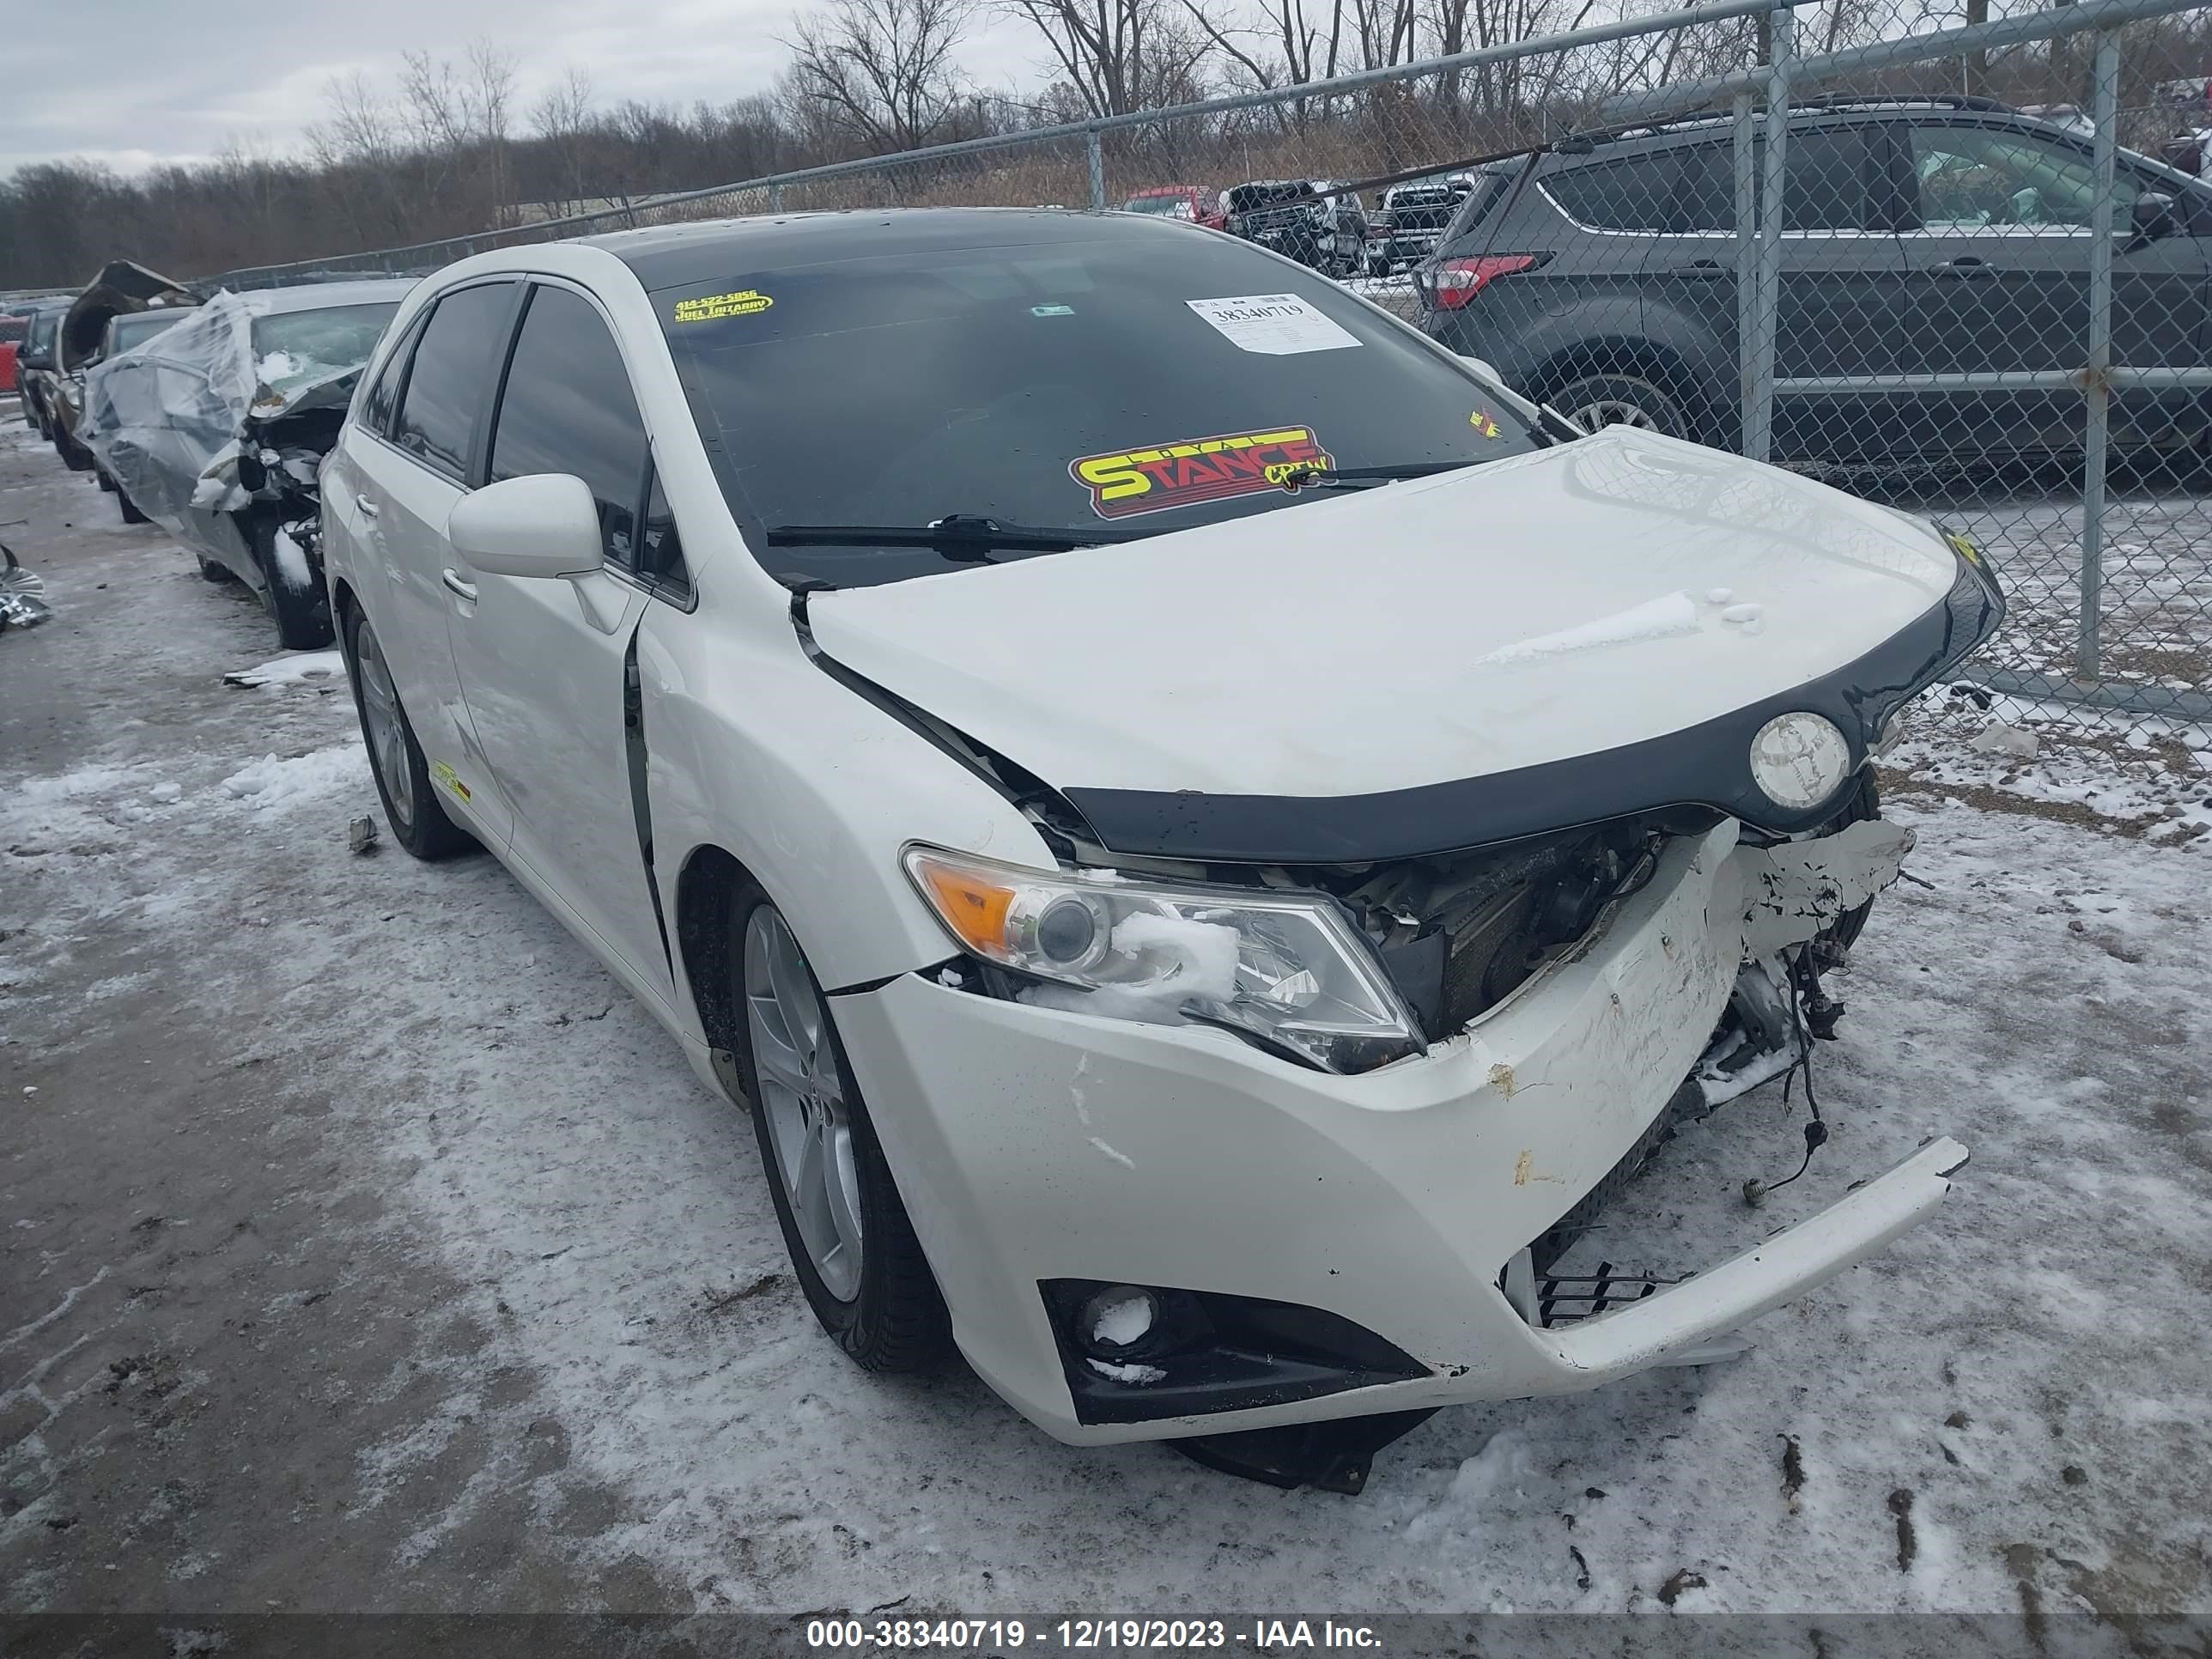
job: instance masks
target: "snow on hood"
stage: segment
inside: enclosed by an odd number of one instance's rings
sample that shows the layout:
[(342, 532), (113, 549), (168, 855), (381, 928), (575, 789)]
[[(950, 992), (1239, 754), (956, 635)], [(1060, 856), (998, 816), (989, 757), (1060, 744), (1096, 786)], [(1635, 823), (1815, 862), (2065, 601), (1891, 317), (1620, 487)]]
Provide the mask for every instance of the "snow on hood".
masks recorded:
[(1945, 599), (1958, 569), (1953, 552), (1923, 525), (1791, 474), (1651, 433), (1617, 428), (1581, 441), (1425, 480), (1397, 483), (1139, 542), (811, 596), (808, 620), (821, 650), (1059, 787), (1320, 797), (1366, 793), (1486, 775), (1664, 736), (1841, 669)]

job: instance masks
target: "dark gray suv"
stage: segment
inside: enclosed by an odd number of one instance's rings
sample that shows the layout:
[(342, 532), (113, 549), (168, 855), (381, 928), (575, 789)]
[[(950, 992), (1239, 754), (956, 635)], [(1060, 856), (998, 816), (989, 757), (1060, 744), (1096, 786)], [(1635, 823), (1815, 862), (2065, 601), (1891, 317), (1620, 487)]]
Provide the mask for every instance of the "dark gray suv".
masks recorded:
[[(1792, 118), (1786, 166), (1775, 368), (1778, 378), (2081, 369), (2086, 356), (2093, 176), (2089, 138), (1978, 100), (1814, 105)], [(1626, 422), (1732, 448), (1741, 437), (1734, 161), (1728, 121), (1705, 118), (1587, 140), (1485, 168), (1435, 258), (1415, 276), (1423, 327), (1458, 352), (1490, 360), (1510, 383), (1588, 425)], [(2083, 402), (2077, 391), (1785, 394), (1775, 399), (1772, 459), (1829, 464), (2059, 453), (2081, 445)], [(2119, 156), (2112, 362), (2124, 366), (2203, 367), (2209, 362), (2208, 250), (2212, 250), (2212, 188), (2124, 149)], [(2205, 393), (2128, 389), (2112, 403), (2116, 444), (2203, 450), (2209, 426)]]

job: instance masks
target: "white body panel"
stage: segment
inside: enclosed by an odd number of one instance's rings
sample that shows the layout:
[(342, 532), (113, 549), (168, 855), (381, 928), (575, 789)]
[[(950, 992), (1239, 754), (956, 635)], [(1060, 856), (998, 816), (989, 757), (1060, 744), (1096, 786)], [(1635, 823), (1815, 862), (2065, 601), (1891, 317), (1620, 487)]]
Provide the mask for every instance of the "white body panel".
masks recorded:
[[(455, 560), (441, 527), (460, 491), (350, 422), (325, 474), (326, 567), (335, 591), (373, 622), (427, 757), (468, 785), (447, 803), (672, 1030), (710, 1086), (717, 1075), (692, 975), (726, 944), (708, 931), (686, 959), (678, 920), (684, 871), (712, 848), (735, 859), (784, 913), (831, 1003), (884, 1148), (970, 1360), (1025, 1416), (1068, 1440), (1151, 1437), (1581, 1388), (1674, 1357), (1838, 1271), (1931, 1209), (1963, 1154), (1944, 1142), (1802, 1227), (1659, 1297), (1563, 1334), (1532, 1327), (1498, 1289), (1500, 1269), (1633, 1146), (1707, 1041), (1750, 940), (1777, 949), (1894, 877), (1901, 837), (1855, 836), (1836, 862), (1737, 848), (1735, 823), (1670, 843), (1656, 875), (1594, 937), (1449, 1041), (1366, 1075), (1335, 1076), (1266, 1054), (1220, 1030), (1063, 1013), (945, 987), (923, 972), (955, 951), (898, 863), (914, 841), (1049, 867), (1041, 834), (994, 787), (812, 661), (793, 622), (791, 595), (755, 562), (723, 501), (647, 298), (626, 265), (601, 248), (557, 245), (478, 257), (422, 284), (386, 337), (454, 283), (497, 270), (549, 274), (588, 290), (619, 339), (693, 580), (688, 611), (609, 570), (570, 580), (473, 574), (473, 599), (441, 579)], [(1765, 469), (1640, 434), (1138, 544), (812, 598), (812, 625), (829, 652), (1060, 783), (1336, 794), (1462, 777), (1666, 732), (1850, 661), (1942, 599), (1952, 567), (1923, 528)], [(1437, 1368), (1430, 1378), (1224, 1416), (1106, 1425), (1078, 1423), (1036, 1283), (1054, 1276), (1200, 1287), (1339, 1311)], [(623, 656), (635, 653), (653, 863), (641, 852), (623, 720)], [(1656, 632), (1606, 620), (1680, 594), (1691, 620)], [(1765, 628), (1725, 618), (1730, 604), (1765, 604)]]

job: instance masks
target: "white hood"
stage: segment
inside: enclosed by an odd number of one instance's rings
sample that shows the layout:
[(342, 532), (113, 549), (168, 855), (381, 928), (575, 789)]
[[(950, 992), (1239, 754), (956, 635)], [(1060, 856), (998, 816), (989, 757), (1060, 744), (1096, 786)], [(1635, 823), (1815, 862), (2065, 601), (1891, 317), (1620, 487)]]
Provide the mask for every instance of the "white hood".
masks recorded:
[(1643, 431), (1614, 428), (1590, 439), (1427, 480), (1398, 483), (1143, 541), (811, 597), (807, 610), (817, 644), (830, 656), (1060, 787), (1323, 797), (1370, 793), (1502, 772), (1663, 736), (1833, 672), (1942, 601), (1958, 569), (1948, 546), (1904, 517), (1775, 469)]

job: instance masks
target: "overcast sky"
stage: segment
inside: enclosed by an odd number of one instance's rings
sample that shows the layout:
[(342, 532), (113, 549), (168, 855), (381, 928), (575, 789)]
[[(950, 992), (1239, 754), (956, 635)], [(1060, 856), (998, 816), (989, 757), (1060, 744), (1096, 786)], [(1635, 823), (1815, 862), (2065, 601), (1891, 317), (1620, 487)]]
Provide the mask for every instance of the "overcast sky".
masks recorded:
[[(210, 156), (234, 140), (289, 151), (319, 113), (327, 82), (358, 69), (388, 88), (405, 48), (459, 59), (471, 38), (488, 36), (518, 60), (520, 112), (574, 63), (588, 71), (597, 103), (641, 100), (720, 102), (766, 89), (780, 69), (793, 0), (0, 0), (0, 59), (9, 90), (0, 96), (0, 175), (29, 161), (78, 155), (133, 172), (155, 161)], [(999, 87), (1034, 82), (1043, 46), (1024, 27), (986, 16), (962, 54), (971, 76)]]

